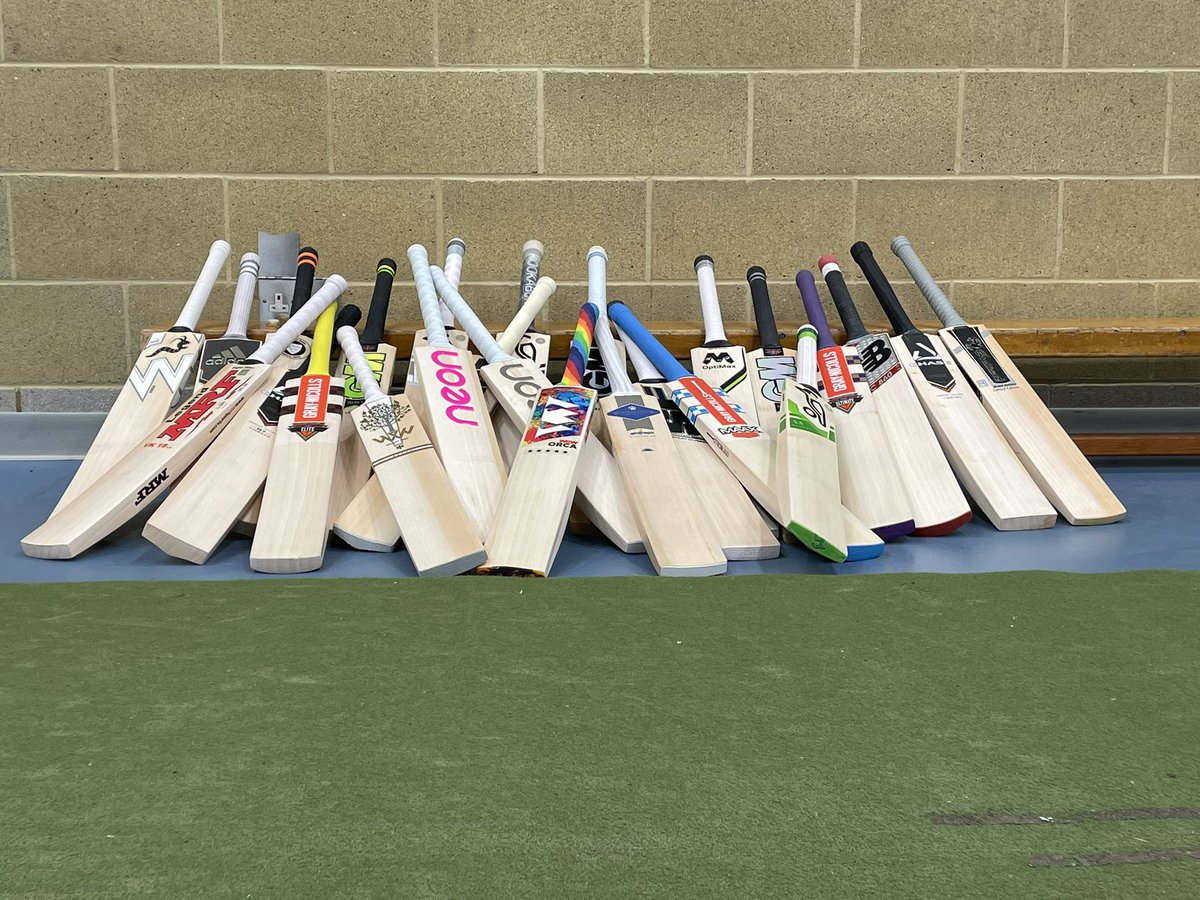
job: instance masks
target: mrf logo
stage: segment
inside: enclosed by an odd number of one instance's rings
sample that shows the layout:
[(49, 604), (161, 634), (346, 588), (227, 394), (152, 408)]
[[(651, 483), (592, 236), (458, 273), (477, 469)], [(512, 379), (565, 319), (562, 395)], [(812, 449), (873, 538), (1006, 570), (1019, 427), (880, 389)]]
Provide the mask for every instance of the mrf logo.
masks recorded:
[(557, 386), (543, 390), (534, 408), (529, 425), (525, 433), (524, 442), (529, 445), (552, 440), (555, 447), (577, 447), (585, 431), (595, 396), (590, 389), (567, 386)]
[(168, 478), (168, 474), (166, 469), (164, 469), (139, 490), (134, 502), (135, 507), (139, 505), (150, 496), (159, 487), (166, 482)]
[(330, 379), (323, 375), (306, 375), (301, 378), (298, 390), (295, 415), (292, 424), (287, 427), (289, 431), (295, 433), (302, 439), (306, 441), (318, 434), (327, 430), (326, 415), (328, 403)]
[(233, 392), (242, 384), (245, 369), (231, 369), (222, 378), (211, 384), (194, 400), (179, 410), (168, 422), (167, 427), (156, 436), (171, 442), (183, 436), (198, 423), (205, 419), (216, 403), (222, 398)]
[(467, 389), (469, 382), (457, 350), (447, 349), (438, 349), (431, 354), (431, 359), (436, 367), (433, 375), (440, 385), (438, 392), (445, 404), (443, 414), (449, 419), (457, 424), (475, 427), (479, 425), (477, 412), (472, 404), (471, 392)]

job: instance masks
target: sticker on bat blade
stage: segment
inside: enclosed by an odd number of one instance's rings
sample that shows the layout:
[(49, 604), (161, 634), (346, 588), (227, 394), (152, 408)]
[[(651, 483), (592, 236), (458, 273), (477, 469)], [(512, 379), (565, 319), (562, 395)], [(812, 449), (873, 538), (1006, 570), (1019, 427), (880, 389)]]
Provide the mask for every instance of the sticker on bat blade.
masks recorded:
[[(162, 344), (153, 351), (143, 353), (128, 377), (128, 382), (140, 398), (144, 400), (157, 382), (161, 381), (172, 393), (173, 403), (179, 400), (196, 358), (196, 352), (183, 352), (196, 344), (190, 335), (174, 335), (165, 332), (152, 335), (147, 344), (147, 348), (155, 344)], [(163, 345), (168, 337), (174, 338)]]
[(658, 401), (661, 412), (670, 433), (674, 436), (684, 435), (690, 438), (703, 440), (699, 433), (690, 422), (687, 417), (674, 403), (667, 388), (661, 384), (649, 385), (643, 382), (643, 387), (647, 387)]
[(777, 410), (782, 402), (783, 382), (795, 379), (796, 372), (796, 361), (794, 356), (787, 355), (763, 356), (756, 360), (757, 373), (761, 382), (759, 390), (762, 397), (774, 405)]
[(606, 396), (610, 393), (610, 382), (597, 346), (593, 346), (590, 351), (582, 378), (584, 386), (593, 390), (601, 397)]
[(944, 392), (953, 391), (956, 382), (954, 376), (929, 336), (923, 333), (910, 331), (905, 333), (902, 337), (912, 356), (914, 362), (925, 379), (930, 385)]
[(849, 343), (856, 349), (865, 374), (869, 388), (873, 392), (878, 391), (884, 383), (901, 371), (901, 364), (888, 336), (880, 334), (865, 336)]
[(329, 377), (322, 375), (305, 375), (299, 381), (295, 397), (295, 411), (292, 423), (288, 426), (288, 430), (306, 441), (319, 434), (328, 430), (327, 414), (333, 412), (329, 401), (331, 390)]
[(851, 364), (842, 347), (828, 347), (818, 351), (818, 365), (825, 399), (828, 404), (848, 414), (861, 399), (856, 382), (853, 377)]
[(817, 391), (806, 385), (796, 384), (795, 389), (799, 396), (790, 393), (786, 401), (786, 414), (780, 418), (780, 431), (787, 429), (809, 432), (831, 442), (836, 442), (836, 429), (829, 419), (826, 407)]
[(713, 389), (706, 381), (694, 376), (688, 376), (679, 380), (681, 387), (673, 392), (674, 398), (678, 404), (682, 400), (692, 400), (689, 416), (694, 423), (697, 416), (703, 414), (712, 414), (717, 421), (726, 426), (746, 426), (753, 425), (742, 418), (742, 410), (737, 405), (732, 403), (718, 390)]
[(652, 408), (643, 404), (641, 395), (614, 395), (620, 404), (607, 414), (610, 419), (620, 420), (624, 426), (627, 433), (653, 433), (652, 418), (659, 414), (657, 408)]
[[(348, 360), (343, 366), (342, 376), (345, 382), (345, 395), (348, 405), (355, 405), (360, 403), (365, 399), (363, 390)], [(381, 384), (386, 358), (386, 354), (376, 351), (364, 352), (365, 358), (377, 384)]]
[(539, 444), (543, 442), (554, 442), (556, 447), (577, 447), (582, 441), (596, 394), (591, 389), (569, 386), (556, 386), (543, 390), (536, 403), (523, 440), (524, 444)]
[(975, 360), (993, 386), (1002, 387), (1015, 387), (1015, 382), (1008, 374), (987, 345), (984, 337), (977, 328), (966, 325), (949, 329), (963, 349)]

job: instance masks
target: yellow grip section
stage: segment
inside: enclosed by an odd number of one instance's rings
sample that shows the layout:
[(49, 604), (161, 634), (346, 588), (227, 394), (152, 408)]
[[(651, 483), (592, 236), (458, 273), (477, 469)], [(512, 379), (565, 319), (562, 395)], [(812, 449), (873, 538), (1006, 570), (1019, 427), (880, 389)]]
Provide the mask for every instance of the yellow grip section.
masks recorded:
[(337, 303), (330, 303), (322, 312), (318, 318), (314, 328), (312, 349), (306, 373), (310, 375), (329, 375), (335, 320), (337, 312)]

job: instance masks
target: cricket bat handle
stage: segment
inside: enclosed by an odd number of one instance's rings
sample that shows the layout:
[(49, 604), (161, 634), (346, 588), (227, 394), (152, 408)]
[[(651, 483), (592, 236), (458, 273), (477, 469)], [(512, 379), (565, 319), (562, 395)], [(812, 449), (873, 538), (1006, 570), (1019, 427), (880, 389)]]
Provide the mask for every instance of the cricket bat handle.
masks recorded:
[(522, 247), (522, 266), (518, 309), (527, 301), (538, 281), (541, 262), (545, 249), (541, 241), (530, 240)]
[(869, 245), (863, 241), (857, 241), (851, 248), (851, 255), (859, 266), (882, 308), (897, 334), (912, 330), (914, 326), (875, 259)]
[(406, 250), (417, 291), (422, 319), (425, 326), (428, 343), (436, 347), (446, 347), (450, 346), (441, 312), (441, 307), (430, 271), (428, 253), (422, 244), (413, 244)]
[(222, 269), (231, 252), (231, 248), (228, 242), (220, 239), (212, 243), (208, 256), (183, 308), (175, 324), (175, 329), (193, 331)]
[(541, 276), (531, 292), (497, 342), (506, 354), (512, 354), (524, 334), (528, 331), (536, 317), (557, 288), (555, 280), (548, 276)]
[(898, 235), (891, 243), (892, 252), (900, 259), (937, 316), (945, 327), (951, 328), (969, 324), (958, 313), (920, 260), (907, 237)]
[(820, 347), (830, 347), (836, 344), (828, 324), (812, 272), (808, 270), (802, 270), (796, 274), (796, 282), (801, 294), (802, 302), (809, 320), (816, 330)]
[(705, 343), (716, 342), (723, 342), (727, 340), (718, 298), (713, 260), (710, 256), (702, 255), (695, 258), (694, 267), (698, 283), (705, 334)]
[(251, 308), (257, 283), (260, 260), (256, 253), (248, 252), (241, 257), (239, 278), (237, 283), (226, 336), (245, 338)]

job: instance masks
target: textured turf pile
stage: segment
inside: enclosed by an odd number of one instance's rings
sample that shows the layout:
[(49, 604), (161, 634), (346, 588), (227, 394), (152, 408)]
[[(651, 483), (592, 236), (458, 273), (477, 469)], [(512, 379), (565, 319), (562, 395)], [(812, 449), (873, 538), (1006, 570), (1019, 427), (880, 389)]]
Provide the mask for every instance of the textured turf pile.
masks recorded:
[(1084, 819), (1061, 825), (942, 825), (929, 814), (1005, 813), (1062, 816), (1081, 811), (1200, 806), (1200, 576), (1153, 572), (1098, 576), (1021, 573), (984, 576), (765, 577), (706, 579), (338, 581), (0, 586), (0, 897), (863, 897), (1195, 897), (1200, 871), (1197, 859), (1077, 867), (1031, 866), (1030, 859), (1199, 847), (1200, 821), (1174, 818)]

